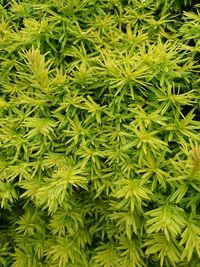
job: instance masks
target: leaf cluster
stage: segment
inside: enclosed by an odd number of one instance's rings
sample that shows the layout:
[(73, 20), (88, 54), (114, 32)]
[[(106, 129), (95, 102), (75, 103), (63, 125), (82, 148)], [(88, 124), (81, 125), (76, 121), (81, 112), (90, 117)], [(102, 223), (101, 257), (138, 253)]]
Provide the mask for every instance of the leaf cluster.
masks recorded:
[(0, 0), (0, 208), (0, 266), (25, 267), (145, 267), (198, 266), (200, 259), (200, 220), (199, 216), (200, 188), (200, 105), (199, 85), (200, 21), (199, 5), (191, 0), (126, 0), (50, 0), (8, 1)]

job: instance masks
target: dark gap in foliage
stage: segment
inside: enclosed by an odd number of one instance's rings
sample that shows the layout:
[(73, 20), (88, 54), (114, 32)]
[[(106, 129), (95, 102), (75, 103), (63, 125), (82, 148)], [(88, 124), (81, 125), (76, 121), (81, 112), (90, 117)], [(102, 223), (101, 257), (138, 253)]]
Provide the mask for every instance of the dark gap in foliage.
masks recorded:
[(195, 12), (197, 11), (197, 9), (196, 5), (199, 4), (199, 0), (192, 0), (191, 3), (192, 4), (188, 4), (182, 8), (182, 12), (192, 12), (190, 11)]
[[(200, 52), (196, 52), (194, 56), (194, 60), (195, 62), (200, 64)], [(200, 67), (199, 68), (200, 70)]]
[(199, 109), (196, 108), (194, 109), (194, 106), (190, 105), (184, 105), (181, 110), (181, 111), (185, 118), (189, 113), (190, 111), (195, 110), (193, 111), (194, 115), (195, 113), (194, 120), (199, 121), (200, 121), (200, 113)]
[(196, 45), (196, 43), (194, 39), (190, 39), (187, 44), (192, 47), (195, 47)]
[(11, 6), (11, 2), (8, 0), (1, 0), (0, 4), (5, 8), (3, 9), (9, 10), (10, 6)]

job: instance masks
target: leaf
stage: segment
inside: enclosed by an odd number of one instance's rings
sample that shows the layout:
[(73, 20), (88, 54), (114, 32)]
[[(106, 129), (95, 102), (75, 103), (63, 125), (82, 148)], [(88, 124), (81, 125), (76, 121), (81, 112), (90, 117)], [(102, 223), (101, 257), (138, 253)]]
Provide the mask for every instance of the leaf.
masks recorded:
[(176, 237), (181, 233), (183, 228), (185, 225), (185, 221), (184, 214), (183, 210), (179, 208), (172, 205), (165, 205), (153, 210), (151, 210), (145, 214), (153, 218), (148, 220), (147, 220), (146, 224), (147, 228), (147, 234), (162, 232), (166, 237), (169, 242), (171, 238)]
[(114, 194), (115, 197), (119, 198), (123, 198), (123, 199), (120, 204), (120, 202), (119, 201), (119, 206), (129, 206), (131, 211), (132, 212), (133, 212), (136, 206), (139, 210), (140, 209), (142, 204), (143, 204), (143, 201), (147, 201), (150, 200), (150, 196), (152, 195), (151, 191), (146, 187), (140, 185), (140, 180), (138, 179), (122, 179), (116, 182), (117, 188), (117, 189)]

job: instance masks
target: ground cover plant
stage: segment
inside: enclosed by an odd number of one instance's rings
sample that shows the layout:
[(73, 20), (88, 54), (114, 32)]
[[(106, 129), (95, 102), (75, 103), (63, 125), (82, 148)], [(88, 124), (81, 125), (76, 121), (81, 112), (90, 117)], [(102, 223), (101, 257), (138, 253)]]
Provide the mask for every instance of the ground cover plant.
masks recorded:
[(186, 0), (37, 0), (7, 1), (1, 0), (0, 11), (0, 266), (25, 267), (172, 267), (200, 267), (200, 114), (200, 81), (199, 74), (200, 36), (200, 5), (198, 1)]

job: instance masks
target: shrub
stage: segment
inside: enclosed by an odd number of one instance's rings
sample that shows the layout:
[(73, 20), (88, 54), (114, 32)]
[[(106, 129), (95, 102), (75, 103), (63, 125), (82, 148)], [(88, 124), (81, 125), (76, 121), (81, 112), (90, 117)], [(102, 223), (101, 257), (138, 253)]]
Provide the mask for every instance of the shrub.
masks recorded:
[(0, 266), (25, 267), (90, 267), (143, 267), (169, 266), (197, 267), (200, 261), (200, 219), (199, 215), (200, 189), (200, 164), (199, 77), (200, 27), (199, 5), (191, 0), (61, 0), (1, 1), (0, 12), (0, 76), (0, 206)]

